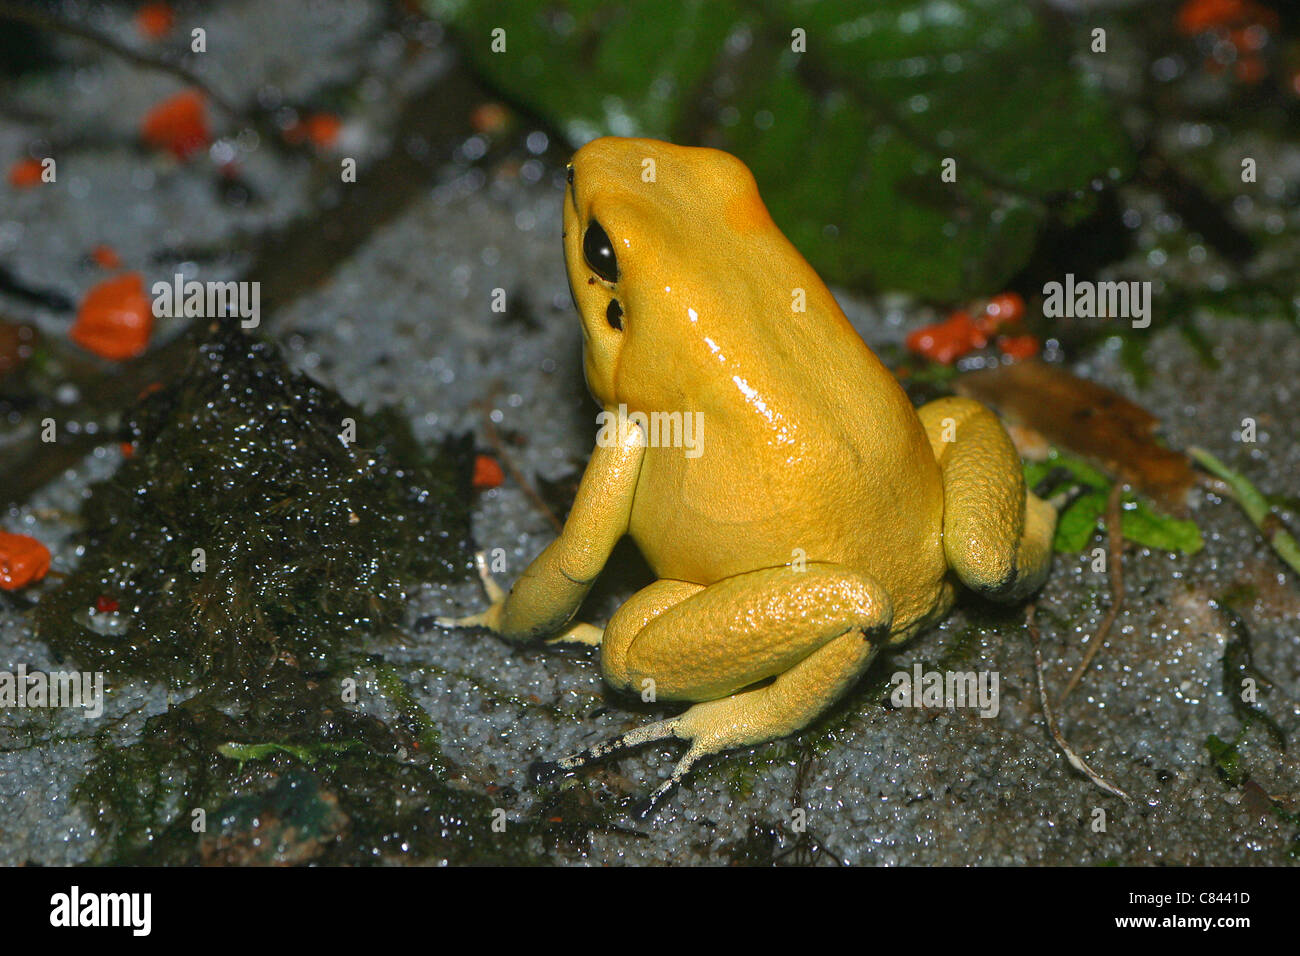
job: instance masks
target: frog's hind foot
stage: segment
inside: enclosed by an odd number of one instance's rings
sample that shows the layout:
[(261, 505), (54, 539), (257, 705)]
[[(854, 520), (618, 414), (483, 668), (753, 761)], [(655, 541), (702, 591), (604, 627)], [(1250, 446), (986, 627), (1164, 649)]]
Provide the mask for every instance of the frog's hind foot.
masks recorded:
[(673, 737), (681, 718), (673, 718), (638, 727), (573, 754), (554, 761), (536, 761), (529, 768), (530, 777), (537, 784), (545, 783), (563, 774), (573, 772), (595, 763), (651, 742)]
[[(643, 726), (556, 761), (536, 761), (530, 767), (530, 775), (534, 783), (543, 784), (557, 777), (645, 744), (676, 736), (680, 718), (674, 718)], [(692, 746), (676, 764), (669, 778), (646, 797), (634, 803), (629, 812), (638, 819), (648, 818), (678, 786), (706, 751), (699, 746)]]
[(949, 566), (962, 583), (990, 599), (1008, 603), (1022, 600), (1042, 586), (1050, 568), (1057, 508), (1026, 489), (1019, 455), (1006, 432), (994, 414), (979, 403), (964, 397), (947, 397), (929, 403), (917, 410), (942, 473), (944, 505), (942, 528), (944, 550)]

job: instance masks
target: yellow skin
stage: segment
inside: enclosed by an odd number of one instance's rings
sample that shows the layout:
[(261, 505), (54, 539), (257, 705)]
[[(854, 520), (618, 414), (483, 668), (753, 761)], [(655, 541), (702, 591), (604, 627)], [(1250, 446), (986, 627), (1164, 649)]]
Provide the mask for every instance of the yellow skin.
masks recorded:
[[(573, 156), (564, 203), (564, 245), (569, 281), (582, 322), (586, 380), (595, 399), (606, 411), (703, 413), (702, 452), (690, 457), (682, 447), (650, 447), (640, 426), (594, 450), (563, 531), (523, 573), (507, 596), (484, 574), (492, 605), (483, 613), (443, 624), (484, 626), (512, 640), (551, 639), (600, 644), (603, 675), (618, 689), (694, 704), (679, 716), (651, 724), (546, 767), (565, 771), (631, 746), (672, 736), (689, 742), (690, 747), (650, 807), (703, 755), (779, 738), (805, 727), (851, 687), (883, 644), (904, 641), (949, 611), (959, 582), (997, 600), (1018, 601), (1040, 587), (1048, 571), (1056, 511), (1025, 488), (1019, 457), (994, 414), (972, 399), (944, 398), (917, 409), (852, 327), (819, 277), (773, 223), (746, 165), (725, 152), (642, 139), (601, 138)], [(659, 579), (623, 603), (604, 629), (571, 622), (619, 538), (630, 533)]]

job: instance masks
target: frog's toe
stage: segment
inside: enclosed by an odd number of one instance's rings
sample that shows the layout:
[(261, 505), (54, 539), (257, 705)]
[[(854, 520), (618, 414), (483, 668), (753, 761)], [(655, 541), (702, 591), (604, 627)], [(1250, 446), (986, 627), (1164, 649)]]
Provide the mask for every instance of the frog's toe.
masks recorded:
[[(529, 766), (529, 776), (536, 785), (545, 784), (564, 774), (573, 772), (591, 764), (644, 744), (676, 736), (681, 724), (681, 718), (673, 718), (642, 726), (568, 756), (553, 761), (539, 760)], [(637, 818), (644, 819), (654, 813), (679, 785), (697, 761), (708, 753), (708, 749), (698, 744), (693, 744), (686, 754), (676, 764), (669, 778), (650, 794), (633, 805), (630, 812)]]
[(503, 602), (506, 597), (506, 593), (492, 576), (485, 553), (479, 550), (474, 557), (476, 569), (485, 592), (491, 604), (497, 604)]
[(675, 766), (669, 778), (646, 797), (636, 802), (631, 809), (632, 816), (643, 820), (655, 813), (669, 795), (678, 787), (697, 761), (705, 755), (702, 749), (693, 746)]
[(477, 626), (492, 627), (491, 617), (492, 608), (487, 611), (462, 617), (440, 616), (433, 617), (433, 623), (443, 628), (463, 628)]
[(671, 780), (666, 782), (649, 795), (635, 802), (629, 810), (630, 815), (639, 820), (645, 820), (652, 816), (672, 789), (677, 785)]
[(598, 743), (578, 752), (554, 761), (537, 761), (530, 765), (529, 773), (535, 783), (545, 783), (562, 774), (573, 772), (591, 764), (611, 757), (642, 745), (674, 736), (680, 719), (673, 718), (635, 728), (625, 733)]

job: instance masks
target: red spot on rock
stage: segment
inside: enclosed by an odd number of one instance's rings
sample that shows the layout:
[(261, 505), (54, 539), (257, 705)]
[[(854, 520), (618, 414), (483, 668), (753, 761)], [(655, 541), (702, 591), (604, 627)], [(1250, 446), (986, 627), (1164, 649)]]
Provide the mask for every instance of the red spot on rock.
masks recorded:
[(134, 22), (138, 33), (143, 37), (150, 40), (157, 40), (167, 35), (173, 28), (175, 19), (171, 6), (164, 2), (147, 3), (137, 11), (134, 18)]
[(93, 248), (90, 254), (92, 261), (105, 270), (114, 271), (122, 267), (122, 261), (119, 255), (112, 247), (105, 244), (99, 244)]
[(18, 160), (11, 165), (8, 172), (8, 182), (13, 188), (20, 189), (31, 188), (42, 184), (44, 167), (41, 160), (29, 157)]

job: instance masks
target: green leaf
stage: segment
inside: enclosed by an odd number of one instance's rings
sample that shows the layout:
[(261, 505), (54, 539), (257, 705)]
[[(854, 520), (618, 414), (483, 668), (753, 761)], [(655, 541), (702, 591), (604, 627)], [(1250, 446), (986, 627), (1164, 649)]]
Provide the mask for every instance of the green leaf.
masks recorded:
[[(1093, 181), (1121, 179), (1132, 168), (1132, 147), (1100, 91), (1072, 62), (1068, 37), (1019, 0), (854, 0), (832, 4), (790, 0), (687, 0), (681, 3), (588, 0), (540, 5), (493, 1), (427, 0), (429, 9), (452, 28), (468, 58), (503, 94), (551, 121), (575, 147), (600, 134), (640, 135), (727, 149), (750, 165), (776, 222), (828, 281), (912, 291), (933, 299), (956, 301), (1000, 289), (1028, 260), (1051, 209), (1069, 221), (1090, 212)], [(806, 30), (806, 52), (792, 51), (793, 29)], [(505, 30), (505, 52), (492, 51), (492, 30)], [(955, 161), (955, 182), (942, 181), (942, 163)]]
[(1240, 756), (1236, 743), (1228, 743), (1223, 741), (1215, 735), (1211, 734), (1206, 738), (1206, 748), (1210, 755), (1216, 769), (1228, 783), (1234, 786), (1239, 785), (1244, 779), (1244, 773), (1240, 766)]
[(1106, 507), (1106, 494), (1102, 492), (1094, 492), (1082, 496), (1059, 517), (1053, 546), (1058, 552), (1069, 553), (1080, 553), (1093, 538), (1098, 526), (1099, 520)]
[(1138, 501), (1132, 509), (1123, 511), (1121, 517), (1121, 528), (1125, 538), (1143, 546), (1191, 555), (1200, 551), (1204, 543), (1198, 527), (1193, 521), (1166, 516), (1152, 510), (1144, 502)]
[[(1059, 515), (1054, 544), (1057, 552), (1077, 554), (1085, 549), (1101, 526), (1111, 485), (1110, 480), (1101, 472), (1087, 463), (1054, 450), (1046, 461), (1024, 463), (1025, 485), (1032, 488), (1054, 470), (1062, 468), (1069, 472), (1072, 480), (1088, 490)], [(1125, 493), (1121, 515), (1121, 532), (1126, 539), (1143, 546), (1191, 555), (1201, 550), (1204, 541), (1195, 522), (1166, 515), (1154, 510), (1145, 500)]]

